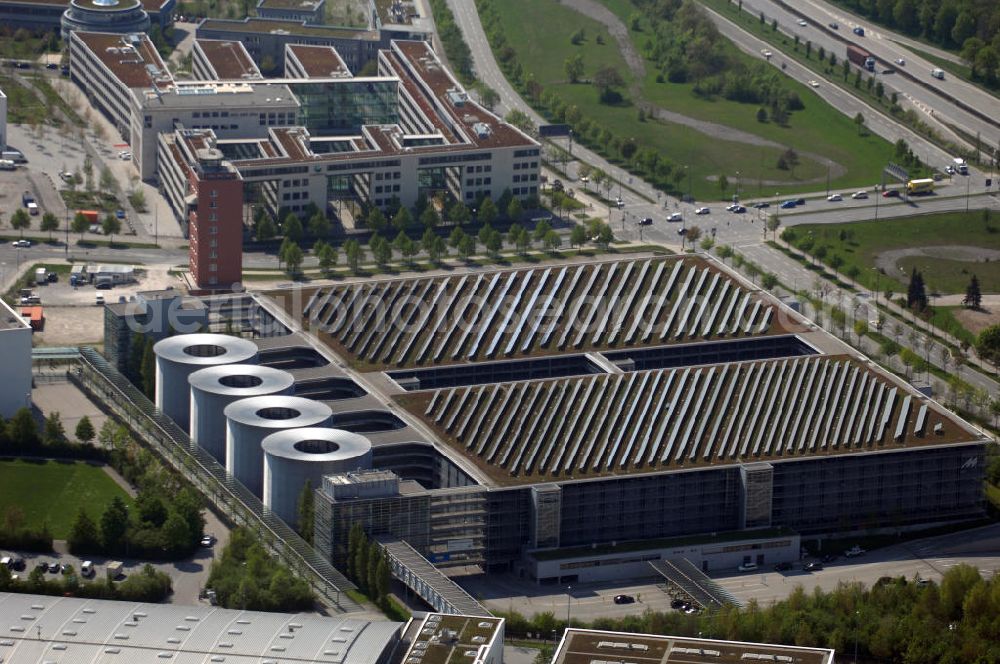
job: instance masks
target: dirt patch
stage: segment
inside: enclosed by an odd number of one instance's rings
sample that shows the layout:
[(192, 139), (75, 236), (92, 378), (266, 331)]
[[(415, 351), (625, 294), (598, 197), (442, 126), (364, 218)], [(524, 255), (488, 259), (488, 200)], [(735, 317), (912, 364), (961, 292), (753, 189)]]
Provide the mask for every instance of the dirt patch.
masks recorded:
[(992, 307), (985, 307), (980, 310), (972, 310), (964, 308), (952, 310), (953, 315), (958, 321), (964, 327), (974, 334), (978, 335), (980, 331), (992, 325), (1000, 323), (1000, 306), (994, 306)]
[(974, 262), (1000, 260), (1000, 250), (979, 247), (960, 245), (941, 245), (937, 246), (915, 247), (892, 250), (879, 253), (875, 258), (875, 263), (885, 274), (895, 274), (898, 270), (898, 262), (904, 257), (926, 257), (966, 262)]

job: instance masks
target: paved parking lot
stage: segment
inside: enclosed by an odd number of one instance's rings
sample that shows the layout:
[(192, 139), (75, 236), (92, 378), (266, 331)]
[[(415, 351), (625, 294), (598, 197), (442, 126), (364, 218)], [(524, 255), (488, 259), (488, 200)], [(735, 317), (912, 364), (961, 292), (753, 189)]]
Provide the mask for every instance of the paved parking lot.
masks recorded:
[[(191, 558), (174, 562), (162, 562), (143, 561), (123, 557), (114, 559), (124, 563), (124, 580), (129, 574), (138, 572), (148, 562), (158, 570), (166, 573), (171, 577), (173, 592), (168, 598), (167, 603), (182, 605), (194, 605), (201, 602), (198, 597), (208, 578), (212, 562), (228, 541), (228, 530), (211, 512), (206, 511), (206, 528), (204, 532), (213, 534), (219, 539), (212, 548), (199, 548)], [(24, 571), (14, 573), (26, 578), (39, 562), (66, 564), (71, 565), (79, 572), (83, 560), (90, 560), (97, 565), (95, 579), (102, 579), (106, 573), (106, 565), (112, 558), (101, 556), (87, 556), (83, 558), (68, 553), (64, 542), (58, 540), (55, 544), (56, 553), (45, 554), (25, 553), (6, 550), (0, 551), (0, 556), (15, 555), (24, 559), (26, 564)], [(47, 573), (48, 578), (55, 578), (59, 573)]]

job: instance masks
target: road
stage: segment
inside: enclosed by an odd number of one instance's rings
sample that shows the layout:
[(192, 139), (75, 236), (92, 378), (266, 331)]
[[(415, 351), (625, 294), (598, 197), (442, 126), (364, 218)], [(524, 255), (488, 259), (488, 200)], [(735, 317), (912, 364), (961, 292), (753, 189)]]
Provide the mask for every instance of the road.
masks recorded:
[[(913, 51), (899, 36), (821, 0), (803, 0), (792, 4), (777, 0), (743, 0), (743, 8), (754, 17), (763, 12), (768, 22), (776, 18), (781, 31), (791, 36), (799, 36), (802, 42), (811, 41), (814, 49), (822, 47), (842, 60), (847, 52), (842, 39), (858, 45), (899, 71), (895, 74), (882, 74), (885, 66), (876, 67), (878, 80), (882, 81), (888, 92), (897, 91), (901, 99), (907, 101), (926, 118), (958, 126), (973, 137), (978, 132), (985, 143), (996, 147), (1000, 126), (995, 117), (986, 120), (960, 107), (941, 94), (946, 93), (978, 111), (989, 113), (998, 103), (997, 97), (957, 77), (947, 74), (944, 80), (935, 79), (929, 74), (936, 66)], [(857, 25), (865, 29), (865, 37), (857, 36), (852, 31)], [(828, 26), (834, 21), (840, 26), (835, 30)], [(793, 4), (798, 13), (785, 9)], [(904, 72), (913, 76), (917, 81), (903, 76)], [(809, 24), (801, 27), (800, 20), (804, 20)], [(901, 58), (905, 64), (894, 64)]]
[[(900, 576), (938, 581), (948, 569), (962, 563), (977, 567), (987, 578), (1000, 568), (1000, 523), (954, 534), (918, 540), (873, 551), (860, 558), (841, 558), (817, 572), (803, 572), (799, 562), (792, 571), (780, 573), (769, 570), (763, 573), (741, 575), (732, 570), (709, 574), (713, 579), (743, 602), (755, 599), (763, 606), (784, 599), (799, 585), (810, 591), (817, 586), (829, 592), (843, 582), (860, 582), (870, 586), (885, 576)], [(588, 621), (606, 617), (617, 618), (640, 614), (647, 610), (670, 611), (670, 598), (656, 579), (636, 579), (605, 583), (579, 584), (569, 587), (539, 586), (526, 579), (518, 579), (509, 574), (477, 574), (463, 568), (449, 571), (449, 575), (475, 596), (482, 598), (488, 608), (500, 611), (514, 610), (529, 616), (551, 611), (558, 620), (565, 620), (567, 613), (575, 620)], [(616, 605), (613, 600), (616, 594), (628, 594), (637, 599), (636, 604)]]

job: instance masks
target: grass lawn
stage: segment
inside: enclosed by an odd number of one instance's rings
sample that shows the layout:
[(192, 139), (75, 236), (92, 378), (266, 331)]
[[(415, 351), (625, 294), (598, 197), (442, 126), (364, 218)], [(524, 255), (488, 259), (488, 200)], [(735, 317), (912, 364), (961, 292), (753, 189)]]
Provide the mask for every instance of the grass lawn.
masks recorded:
[[(956, 212), (917, 216), (909, 218), (836, 224), (805, 224), (794, 227), (796, 245), (811, 234), (814, 241), (813, 253), (821, 246), (828, 248), (824, 263), (829, 265), (833, 256), (840, 256), (845, 262), (839, 270), (843, 274), (853, 266), (859, 269), (857, 280), (868, 288), (875, 288), (875, 273), (872, 269), (879, 254), (886, 251), (916, 247), (948, 246), (962, 246), (1000, 250), (1000, 220), (984, 222), (982, 212)], [(901, 258), (899, 263), (908, 273), (915, 267), (924, 274), (928, 292), (963, 293), (972, 273), (976, 274), (984, 292), (996, 292), (1000, 284), (1000, 261), (974, 262), (917, 256)], [(883, 292), (891, 287), (897, 294), (905, 292), (905, 283), (898, 274), (879, 275), (878, 288)]]
[[(566, 82), (564, 60), (578, 53), (583, 56), (586, 78), (599, 67), (610, 66), (621, 73), (629, 85), (635, 82), (616, 45), (603, 25), (555, 2), (530, 0), (496, 0), (506, 35), (523, 67), (547, 88), (557, 92), (568, 105), (577, 105), (585, 116), (622, 138), (634, 137), (640, 145), (651, 146), (679, 166), (691, 166), (691, 189), (696, 198), (710, 200), (729, 198), (734, 192), (738, 172), (744, 196), (813, 190), (825, 187), (826, 165), (800, 155), (801, 162), (793, 174), (775, 167), (782, 148), (758, 146), (710, 138), (683, 125), (653, 121), (639, 122), (637, 108), (628, 101), (616, 106), (600, 104), (593, 86)], [(668, 110), (742, 130), (802, 151), (826, 155), (847, 169), (847, 174), (831, 181), (834, 188), (849, 188), (877, 181), (882, 165), (892, 158), (892, 145), (873, 135), (859, 136), (854, 122), (818, 98), (811, 89), (787, 78), (786, 85), (803, 99), (807, 109), (793, 113), (788, 127), (756, 121), (757, 105), (697, 97), (691, 84), (656, 83), (657, 72), (652, 62), (646, 61), (646, 79), (637, 82), (646, 100)], [(600, 0), (627, 25), (637, 10), (628, 0)], [(649, 23), (641, 19), (638, 31), (629, 32), (633, 42), (639, 51), (648, 38)], [(572, 44), (569, 36), (582, 27), (587, 38), (579, 47)], [(724, 192), (713, 178), (724, 173), (731, 183)], [(760, 183), (763, 179), (783, 182), (778, 185)], [(735, 57), (750, 59), (732, 47)], [(802, 182), (811, 179), (823, 179), (822, 184)], [(686, 181), (677, 186), (687, 189)], [(604, 43), (596, 43), (600, 34)]]
[(55, 539), (66, 539), (80, 507), (84, 508), (91, 517), (97, 521), (105, 508), (116, 495), (131, 505), (131, 498), (99, 467), (80, 462), (58, 462), (54, 461), (32, 462), (20, 460), (1, 460), (0, 465), (0, 512), (13, 505), (20, 507), (24, 512), (27, 524), (33, 526), (46, 523)]
[(26, 123), (49, 116), (48, 110), (32, 89), (27, 88), (8, 76), (0, 75), (0, 86), (7, 98), (8, 122), (17, 124)]

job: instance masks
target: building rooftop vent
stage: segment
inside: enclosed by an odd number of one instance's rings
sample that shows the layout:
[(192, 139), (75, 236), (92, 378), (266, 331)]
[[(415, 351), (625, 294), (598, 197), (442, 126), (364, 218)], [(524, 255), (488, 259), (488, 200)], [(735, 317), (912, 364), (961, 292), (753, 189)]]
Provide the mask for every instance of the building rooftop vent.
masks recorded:
[(492, 134), (492, 130), (490, 126), (482, 122), (478, 122), (473, 125), (473, 129), (476, 133), (479, 138), (482, 139), (488, 138)]
[(461, 107), (468, 101), (468, 94), (461, 90), (454, 88), (447, 90), (447, 95), (454, 106)]

